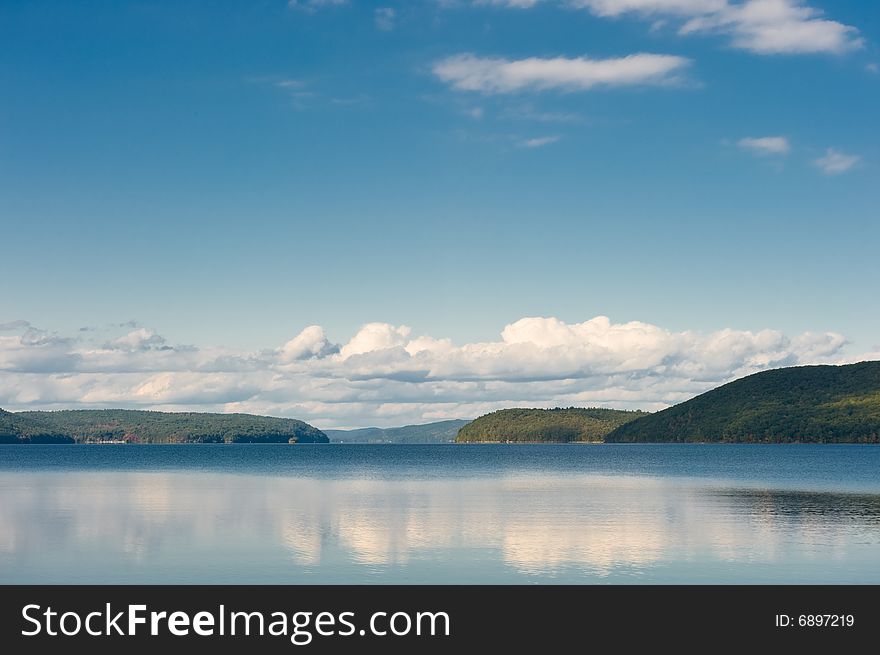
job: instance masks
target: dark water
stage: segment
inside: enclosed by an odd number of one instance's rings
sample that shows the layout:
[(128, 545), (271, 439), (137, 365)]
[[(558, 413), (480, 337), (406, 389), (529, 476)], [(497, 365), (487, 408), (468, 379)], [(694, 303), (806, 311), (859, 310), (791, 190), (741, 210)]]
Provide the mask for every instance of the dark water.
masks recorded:
[(221, 583), (516, 583), (716, 583), (761, 582), (880, 583), (880, 448), (868, 446), (792, 446), (622, 445), (582, 446), (449, 445), (445, 446), (331, 445), (58, 446), (0, 446), (0, 582)]

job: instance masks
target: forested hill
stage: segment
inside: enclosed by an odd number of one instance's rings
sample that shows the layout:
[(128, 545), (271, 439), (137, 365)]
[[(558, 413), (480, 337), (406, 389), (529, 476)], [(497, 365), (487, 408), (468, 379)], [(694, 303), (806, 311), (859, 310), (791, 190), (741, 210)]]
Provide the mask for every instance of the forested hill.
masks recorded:
[(685, 402), (619, 427), (606, 437), (606, 442), (713, 442), (776, 443), (804, 442), (821, 443), (878, 443), (880, 439), (880, 361), (840, 366), (810, 366), (778, 369), (755, 374), (724, 385)]
[(482, 416), (461, 428), (456, 438), (456, 442), (601, 442), (606, 435), (618, 426), (643, 416), (645, 412), (594, 408), (516, 409), (501, 410)]
[(245, 414), (181, 413), (129, 410), (82, 410), (40, 411), (12, 413), (0, 410), (0, 443), (65, 443), (123, 441), (131, 443), (287, 443), (292, 440), (297, 443), (328, 443), (328, 437), (315, 427), (298, 420)]
[(332, 443), (389, 443), (412, 444), (447, 443), (454, 441), (460, 428), (468, 423), (468, 420), (453, 419), (444, 421), (391, 428), (379, 428), (373, 427), (350, 430), (324, 430)]
[(21, 443), (74, 443), (73, 439), (68, 436), (54, 431), (49, 428), (23, 416), (0, 409), (0, 444)]

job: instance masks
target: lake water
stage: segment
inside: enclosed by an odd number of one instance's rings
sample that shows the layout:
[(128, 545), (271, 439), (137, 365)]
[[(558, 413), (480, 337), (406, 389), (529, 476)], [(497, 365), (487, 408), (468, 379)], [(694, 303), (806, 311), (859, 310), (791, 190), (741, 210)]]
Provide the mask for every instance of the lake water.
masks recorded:
[(876, 583), (880, 581), (880, 446), (606, 445), (329, 445), (0, 446), (0, 583)]

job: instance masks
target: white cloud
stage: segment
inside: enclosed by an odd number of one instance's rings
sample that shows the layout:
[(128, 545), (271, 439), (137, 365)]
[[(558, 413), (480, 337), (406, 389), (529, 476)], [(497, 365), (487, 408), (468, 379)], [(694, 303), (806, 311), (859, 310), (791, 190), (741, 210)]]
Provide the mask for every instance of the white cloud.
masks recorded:
[(691, 18), (680, 30), (682, 34), (698, 32), (717, 31), (731, 35), (733, 46), (761, 54), (842, 53), (863, 47), (864, 42), (854, 27), (823, 18), (821, 11), (804, 5), (796, 0), (750, 0), (741, 4), (729, 5), (722, 10), (711, 14)]
[(383, 31), (392, 31), (395, 26), (396, 12), (393, 8), (385, 7), (375, 8), (374, 15), (374, 21), (377, 28)]
[(391, 349), (405, 346), (407, 338), (410, 332), (410, 328), (406, 326), (395, 327), (386, 323), (375, 322), (366, 324), (359, 330), (351, 340), (340, 349), (340, 357), (344, 360), (356, 355)]
[(109, 343), (106, 347), (112, 350), (116, 350), (141, 351), (165, 347), (166, 343), (165, 338), (146, 328), (138, 328), (121, 337), (118, 338)]
[(558, 136), (544, 136), (546, 137), (541, 137), (526, 139), (518, 143), (520, 147), (533, 149), (538, 148), (558, 142), (561, 138)]
[(742, 148), (759, 155), (785, 155), (789, 153), (790, 149), (790, 144), (787, 138), (782, 136), (768, 136), (766, 137), (749, 137), (743, 138), (738, 141), (738, 145)]
[(318, 357), (323, 357), (338, 351), (338, 348), (327, 340), (322, 327), (313, 325), (304, 329), (295, 337), (283, 345), (279, 351), (281, 362), (287, 362)]
[[(824, 13), (800, 0), (560, 0), (559, 5), (586, 9), (596, 16), (614, 19), (630, 15), (651, 21), (651, 30), (663, 29), (670, 22), (679, 25), (679, 34), (718, 33), (729, 36), (732, 46), (760, 54), (843, 53), (863, 47), (864, 41), (856, 28), (824, 17)], [(534, 6), (536, 2), (520, 2), (501, 0), (489, 0), (476, 3), (522, 8)]]
[(411, 334), (410, 328), (383, 323), (367, 323), (344, 344), (331, 343), (320, 326), (309, 326), (280, 347), (259, 352), (240, 352), (214, 348), (167, 347), (166, 340), (150, 331), (133, 331), (117, 339), (65, 338), (27, 327), (17, 335), (0, 335), (0, 408), (9, 409), (75, 407), (133, 407), (172, 410), (235, 411), (298, 417), (327, 428), (372, 425), (397, 425), (450, 418), (466, 418), (510, 406), (596, 405), (629, 408), (658, 409), (683, 400), (731, 379), (772, 367), (845, 361), (846, 338), (836, 333), (806, 333), (791, 338), (775, 330), (744, 331), (727, 329), (709, 333), (673, 332), (645, 322), (615, 323), (602, 316), (580, 323), (568, 323), (552, 317), (527, 317), (505, 326), (497, 340), (456, 345), (450, 339)]
[(567, 91), (583, 91), (598, 86), (627, 86), (669, 84), (678, 81), (691, 60), (676, 56), (641, 53), (619, 58), (604, 59), (574, 58), (530, 58), (518, 60), (478, 57), (472, 54), (455, 55), (436, 62), (433, 67), (434, 74), (441, 80), (462, 91), (476, 91), (488, 94), (495, 94), (556, 89)]
[(715, 13), (724, 9), (728, 6), (727, 0), (571, 0), (570, 6), (589, 9), (594, 14), (605, 17), (617, 17), (627, 13), (636, 13), (646, 15), (668, 14), (686, 16)]
[(524, 9), (533, 7), (538, 4), (542, 0), (475, 0), (474, 4), (479, 5), (487, 5), (500, 6), (512, 8)]
[(833, 148), (827, 148), (825, 155), (814, 160), (814, 164), (826, 175), (838, 175), (847, 172), (857, 165), (861, 160), (861, 156), (855, 155), (847, 154)]

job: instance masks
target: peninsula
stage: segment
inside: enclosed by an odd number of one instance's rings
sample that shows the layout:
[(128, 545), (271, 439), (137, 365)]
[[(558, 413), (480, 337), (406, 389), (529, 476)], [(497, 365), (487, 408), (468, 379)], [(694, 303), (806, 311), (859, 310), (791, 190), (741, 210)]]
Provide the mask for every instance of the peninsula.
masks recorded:
[(479, 442), (538, 443), (602, 442), (605, 436), (619, 426), (645, 416), (646, 412), (595, 408), (572, 408), (528, 409), (517, 408), (500, 410), (480, 417), (460, 429), (456, 438), (457, 443)]
[(0, 409), (0, 443), (12, 444), (69, 443), (325, 443), (330, 441), (322, 431), (300, 420), (255, 415), (185, 412), (180, 413), (131, 410), (77, 410), (10, 412)]

